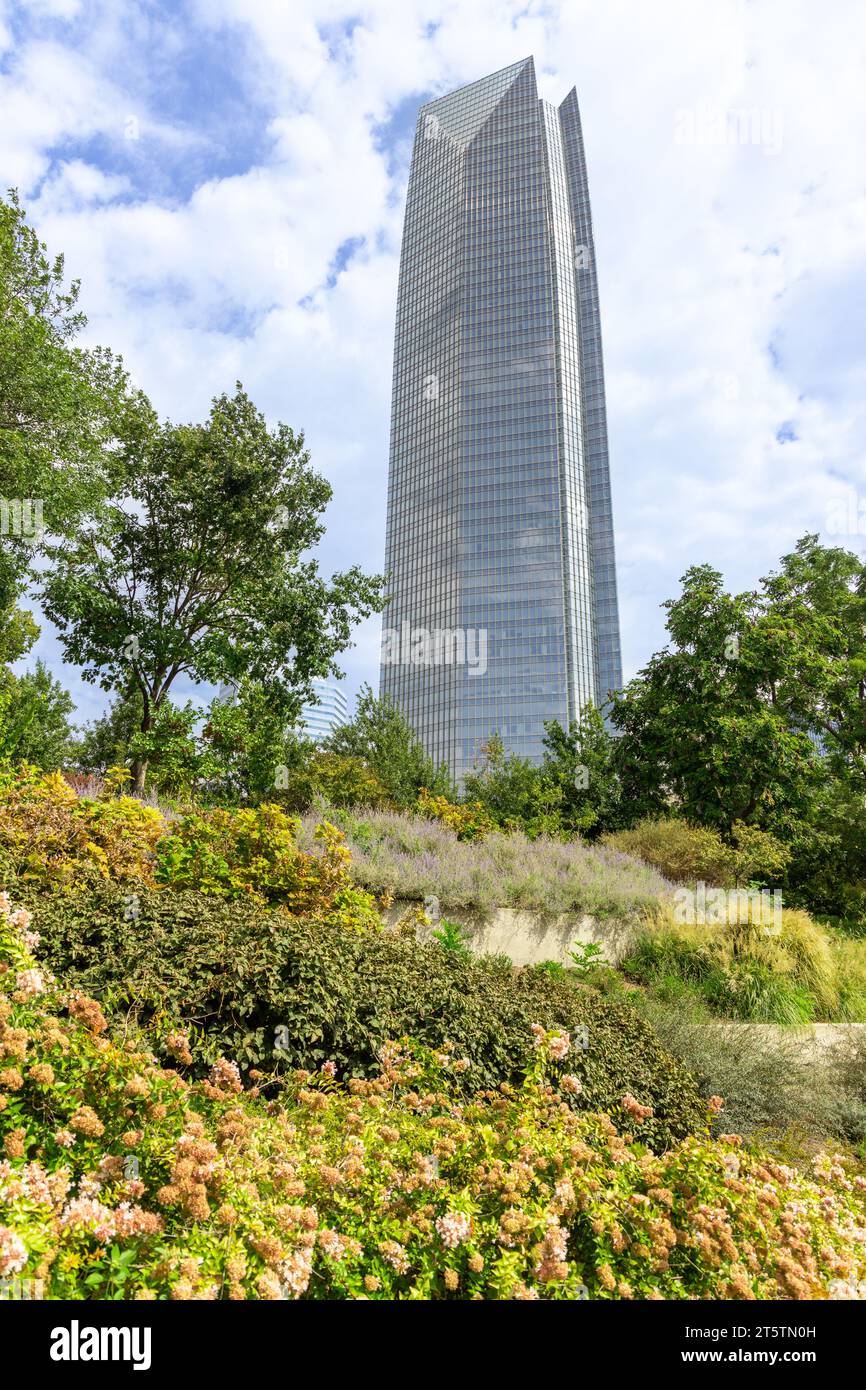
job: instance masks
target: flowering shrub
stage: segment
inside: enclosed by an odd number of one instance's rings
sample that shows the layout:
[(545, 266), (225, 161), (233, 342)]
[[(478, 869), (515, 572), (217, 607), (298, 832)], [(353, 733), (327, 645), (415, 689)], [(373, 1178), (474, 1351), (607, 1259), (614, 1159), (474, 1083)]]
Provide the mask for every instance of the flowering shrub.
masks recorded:
[(131, 797), (114, 795), (112, 781), (106, 781), (104, 794), (97, 798), (81, 798), (59, 773), (43, 774), (36, 768), (25, 765), (16, 770), (0, 769), (0, 869), (8, 882), (18, 882), (23, 889), (70, 892), (88, 888), (103, 878), (117, 881), (152, 880), (155, 846), (165, 826), (161, 813)]
[[(0, 1118), (4, 1155), (0, 1163), (0, 1278), (40, 1280), (48, 1298), (219, 1299), (318, 1299), (847, 1298), (866, 1294), (866, 1180), (837, 1155), (819, 1154), (808, 1177), (742, 1145), (737, 1136), (692, 1136), (660, 1157), (634, 1142), (629, 1131), (648, 1106), (645, 1096), (622, 1095), (623, 1125), (604, 1115), (575, 1112), (566, 1099), (576, 1085), (574, 1045), (563, 1029), (534, 1029), (532, 1060), (524, 1082), (465, 1098), (453, 1084), (468, 1069), (458, 1050), (386, 1044), (377, 1077), (340, 1081), (335, 1064), (291, 1074), (276, 1092), (269, 1076), (251, 1072), (249, 1090), (232, 1059), (216, 1058), (208, 1076), (192, 1085), (136, 1044), (111, 1042), (98, 1004), (55, 981), (35, 960), (29, 919), (0, 898)], [(187, 1042), (181, 1033), (171, 1043), (182, 1056)]]
[(299, 822), (276, 805), (265, 804), (256, 808), (234, 810), (220, 809), (188, 814), (177, 821), (160, 841), (157, 850), (156, 880), (176, 888), (192, 887), (202, 893), (231, 898), (245, 897), (257, 902), (280, 902), (293, 912), (303, 913), (336, 911), (343, 925), (368, 927), (380, 925), (372, 898), (353, 886), (350, 855), (341, 832), (327, 822), (317, 825), (314, 836), (318, 852), (304, 852), (296, 845)]
[(242, 899), (227, 901), (192, 892), (141, 891), (136, 897), (134, 926), (126, 919), (127, 903), (118, 889), (106, 884), (82, 902), (46, 901), (39, 906), (45, 959), (68, 982), (102, 999), (118, 998), (123, 1017), (132, 1011), (142, 1024), (195, 1025), (191, 1046), (197, 1070), (222, 1053), (250, 1066), (273, 1065), (277, 1045), (281, 1067), (316, 1067), (327, 1057), (336, 1060), (342, 1074), (369, 1076), (377, 1071), (380, 1048), (390, 1038), (406, 1035), (435, 1048), (450, 1040), (471, 1063), (472, 1088), (518, 1082), (530, 1058), (532, 1022), (578, 1030), (583, 1041), (575, 1065), (585, 1086), (579, 1104), (611, 1112), (627, 1090), (653, 1104), (653, 1115), (635, 1133), (654, 1148), (664, 1148), (701, 1125), (704, 1111), (693, 1079), (659, 1044), (652, 1031), (629, 1006), (602, 998), (596, 991), (530, 968), (515, 971), (507, 959), (463, 957), (434, 941), (420, 944), (413, 933), (348, 931), (331, 910), (329, 918), (301, 918)]

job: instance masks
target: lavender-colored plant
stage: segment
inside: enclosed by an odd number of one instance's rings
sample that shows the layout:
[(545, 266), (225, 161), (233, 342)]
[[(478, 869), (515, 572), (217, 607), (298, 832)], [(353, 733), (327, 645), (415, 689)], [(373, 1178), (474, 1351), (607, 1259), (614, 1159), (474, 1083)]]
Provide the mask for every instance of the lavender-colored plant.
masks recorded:
[(502, 906), (551, 914), (584, 913), (600, 918), (625, 920), (653, 909), (672, 887), (656, 870), (621, 852), (575, 840), (564, 842), (544, 837), (532, 840), (519, 832), (493, 834), (480, 842), (461, 842), (445, 824), (408, 813), (371, 810), (320, 808), (304, 817), (300, 839), (304, 848), (314, 848), (312, 833), (316, 822), (326, 817), (345, 832), (357, 882), (373, 892), (389, 892), (398, 899), (421, 900), (432, 895), (438, 898), (443, 910), (472, 909), (487, 912)]

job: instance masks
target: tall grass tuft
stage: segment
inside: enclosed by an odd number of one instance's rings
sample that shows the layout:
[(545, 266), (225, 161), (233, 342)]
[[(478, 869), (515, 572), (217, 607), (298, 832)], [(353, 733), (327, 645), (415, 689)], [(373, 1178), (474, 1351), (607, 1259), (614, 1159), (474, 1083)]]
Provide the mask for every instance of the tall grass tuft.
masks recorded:
[(650, 917), (621, 968), (628, 976), (648, 986), (661, 998), (671, 1000), (692, 995), (718, 1017), (786, 1024), (804, 1024), (814, 1021), (863, 1021), (866, 1017), (866, 945), (825, 929), (802, 910), (784, 909), (777, 930), (753, 921), (697, 924), (679, 922), (672, 903), (662, 903)]

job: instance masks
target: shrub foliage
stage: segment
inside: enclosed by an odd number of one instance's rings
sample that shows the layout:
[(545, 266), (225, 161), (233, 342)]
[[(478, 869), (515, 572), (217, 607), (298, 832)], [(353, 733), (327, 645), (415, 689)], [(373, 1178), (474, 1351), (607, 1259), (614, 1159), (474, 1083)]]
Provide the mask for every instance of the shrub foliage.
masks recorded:
[[(661, 1156), (650, 1153), (606, 1116), (575, 1111), (567, 1101), (581, 1085), (567, 1035), (535, 1026), (533, 1055), (523, 1084), (464, 1098), (453, 1082), (466, 1066), (459, 1048), (430, 1051), (391, 1043), (382, 1049), (380, 1072), (368, 1080), (337, 1080), (332, 1065), (288, 1075), (276, 1103), (264, 1103), (256, 1084), (248, 1092), (232, 1059), (217, 1058), (207, 1078), (190, 1083), (135, 1041), (111, 1042), (99, 1004), (48, 977), (34, 959), (26, 914), (9, 914), (5, 898), (0, 906), (0, 1032), (5, 1064), (0, 1075), (0, 1277), (39, 1281), (47, 1298), (172, 1299), (659, 1299), (856, 1297), (866, 1275), (861, 1234), (866, 1217), (865, 1180), (834, 1155), (818, 1155), (808, 1178), (764, 1155), (743, 1150), (737, 1137), (691, 1136)], [(652, 1106), (641, 1092), (619, 1098), (630, 1125), (645, 1121)], [(175, 1057), (188, 1056), (185, 1037), (171, 1039)]]
[(675, 818), (649, 818), (643, 820), (633, 827), (603, 837), (603, 844), (640, 859), (654, 867), (668, 879), (678, 882), (702, 881), (711, 885), (728, 888), (755, 880), (776, 883), (783, 879), (791, 854), (774, 836), (755, 827), (738, 822), (734, 827), (731, 843), (724, 839), (716, 830)]
[(131, 797), (113, 795), (113, 784), (109, 781), (106, 795), (99, 798), (80, 798), (59, 773), (46, 774), (26, 765), (16, 771), (0, 769), (0, 871), (7, 883), (19, 886), (21, 891), (77, 891), (106, 879), (121, 882), (152, 878), (156, 844), (165, 827), (161, 813)]
[(106, 885), (84, 902), (53, 900), (40, 907), (44, 950), (53, 968), (101, 1000), (169, 1033), (181, 1025), (193, 1027), (195, 1060), (208, 1063), (222, 1053), (245, 1065), (315, 1066), (332, 1058), (342, 1075), (365, 1076), (375, 1072), (381, 1047), (388, 1039), (408, 1036), (435, 1048), (449, 1040), (471, 1063), (466, 1082), (476, 1088), (516, 1082), (528, 1063), (533, 1022), (580, 1032), (587, 1045), (574, 1054), (583, 1085), (581, 1104), (618, 1113), (619, 1096), (628, 1091), (648, 1097), (655, 1115), (635, 1131), (657, 1148), (672, 1142), (699, 1124), (702, 1111), (692, 1079), (657, 1043), (650, 1029), (634, 1012), (600, 998), (599, 994), (535, 969), (515, 970), (505, 958), (468, 959), (435, 943), (419, 944), (413, 934), (347, 933), (342, 925), (265, 910), (247, 901), (226, 903), (191, 892), (168, 894), (142, 888), (136, 899), (134, 920), (128, 920), (128, 896)]

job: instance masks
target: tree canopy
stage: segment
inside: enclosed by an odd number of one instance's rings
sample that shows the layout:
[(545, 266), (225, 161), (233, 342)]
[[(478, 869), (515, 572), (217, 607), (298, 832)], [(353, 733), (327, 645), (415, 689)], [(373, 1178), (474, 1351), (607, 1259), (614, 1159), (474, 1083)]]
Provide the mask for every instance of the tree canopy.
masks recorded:
[[(214, 684), (246, 678), (264, 685), (275, 711), (289, 722), (310, 694), (312, 677), (341, 674), (334, 658), (350, 645), (352, 626), (382, 606), (383, 579), (365, 575), (356, 567), (325, 580), (309, 553), (323, 534), (322, 514), (332, 494), (329, 484), (312, 470), (302, 435), (281, 423), (272, 430), (238, 383), (235, 394), (217, 397), (205, 424), (160, 425), (142, 416), (133, 422), (124, 446), (114, 497), (72, 536), (49, 546), (52, 565), (40, 587), (45, 611), (60, 630), (65, 659), (82, 667), (85, 678), (111, 691), (136, 686), (142, 699), (141, 732), (146, 735), (175, 681), (181, 676)], [(147, 761), (137, 762), (136, 787), (142, 788)]]

